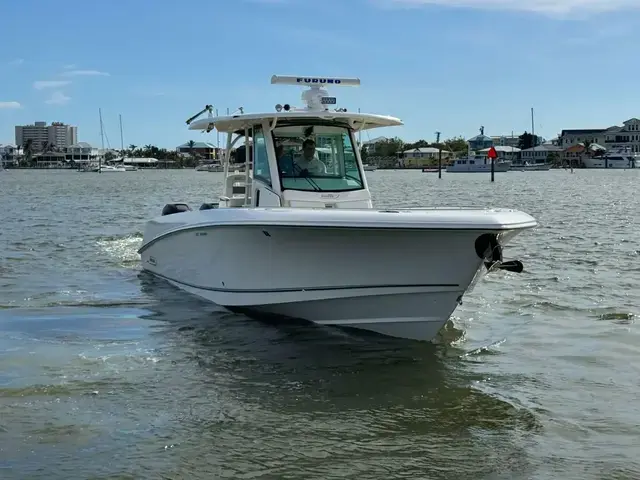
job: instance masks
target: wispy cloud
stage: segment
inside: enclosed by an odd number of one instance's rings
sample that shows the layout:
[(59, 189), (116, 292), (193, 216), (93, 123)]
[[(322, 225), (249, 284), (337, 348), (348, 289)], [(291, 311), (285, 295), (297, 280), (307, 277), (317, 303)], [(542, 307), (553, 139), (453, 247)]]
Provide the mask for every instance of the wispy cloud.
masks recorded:
[(71, 84), (71, 80), (47, 80), (45, 81), (35, 81), (33, 84), (33, 88), (40, 90), (50, 88), (59, 88)]
[(63, 66), (63, 68), (67, 70), (75, 69), (77, 68), (76, 64), (68, 64)]
[(582, 16), (589, 14), (608, 12), (626, 9), (640, 9), (640, 1), (636, 0), (370, 0), (375, 4), (382, 6), (414, 7), (432, 5), (447, 7), (462, 7), (480, 9), (524, 11), (552, 15), (561, 15), (574, 14)]
[(71, 99), (70, 97), (66, 96), (63, 92), (59, 91), (54, 91), (56, 92), (53, 92), (49, 99), (46, 100), (45, 103), (51, 105), (64, 105), (68, 103)]
[(0, 109), (18, 109), (22, 107), (20, 103), (16, 101), (0, 101)]
[(15, 59), (9, 62), (8, 64), (12, 66), (18, 66), (24, 64), (24, 59), (20, 58), (16, 59)]
[(70, 70), (62, 73), (63, 76), (110, 76), (109, 73), (96, 70)]

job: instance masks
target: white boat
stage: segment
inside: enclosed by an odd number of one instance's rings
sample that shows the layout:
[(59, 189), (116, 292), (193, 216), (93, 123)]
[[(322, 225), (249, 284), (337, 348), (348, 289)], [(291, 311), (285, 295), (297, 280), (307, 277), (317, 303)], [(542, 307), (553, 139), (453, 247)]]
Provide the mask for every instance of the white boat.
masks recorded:
[[(142, 268), (184, 290), (231, 310), (258, 316), (268, 314), (307, 320), (321, 325), (351, 327), (397, 337), (421, 340), (434, 339), (471, 286), (488, 270), (523, 271), (520, 261), (503, 262), (502, 246), (524, 230), (536, 226), (536, 220), (524, 212), (503, 209), (382, 209), (374, 208), (354, 135), (358, 130), (403, 125), (399, 118), (327, 108), (336, 104), (336, 98), (328, 96), (325, 86), (357, 86), (359, 79), (286, 77), (273, 76), (270, 83), (309, 86), (302, 96), (307, 106), (299, 109), (278, 104), (273, 112), (213, 117), (211, 105), (187, 121), (191, 129), (210, 132), (214, 129), (228, 134), (223, 189), (217, 203), (203, 203), (197, 211), (182, 203), (166, 204), (161, 215), (147, 222), (140, 252)], [(234, 158), (245, 158), (248, 166), (244, 173), (232, 172), (229, 161), (235, 146), (239, 144)], [(208, 110), (208, 118), (194, 120)]]
[(640, 153), (632, 152), (628, 145), (624, 147), (612, 148), (603, 155), (599, 157), (585, 157), (582, 161), (584, 164), (585, 168), (596, 168), (619, 169), (640, 168)]
[[(447, 166), (446, 171), (452, 173), (487, 173), (491, 172), (491, 160), (485, 155), (475, 155), (473, 156), (469, 156), (455, 160), (453, 164)], [(495, 160), (494, 172), (506, 172), (510, 170), (511, 166), (511, 161)]]
[(376, 171), (377, 169), (378, 168), (374, 165), (368, 164), (363, 164), (363, 167), (364, 171)]
[(518, 165), (513, 163), (510, 167), (511, 170), (530, 171), (546, 171), (550, 170), (551, 166), (545, 163), (535, 163), (531, 164), (527, 162), (523, 162), (525, 163)]
[(98, 164), (87, 164), (79, 167), (76, 171), (79, 172), (99, 172), (100, 168)]
[(210, 165), (202, 163), (204, 164), (200, 164), (195, 167), (195, 171), (204, 171), (204, 172), (208, 171)]
[(128, 170), (122, 165), (101, 165), (99, 168), (99, 172), (102, 173), (121, 172), (125, 172)]

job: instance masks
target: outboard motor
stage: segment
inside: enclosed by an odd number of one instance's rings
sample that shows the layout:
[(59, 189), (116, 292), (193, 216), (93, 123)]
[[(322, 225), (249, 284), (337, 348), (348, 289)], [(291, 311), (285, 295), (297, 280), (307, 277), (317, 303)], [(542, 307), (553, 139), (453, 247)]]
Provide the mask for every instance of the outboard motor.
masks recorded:
[(517, 260), (507, 261), (503, 261), (502, 251), (502, 247), (499, 242), (497, 234), (483, 234), (476, 239), (475, 244), (475, 250), (478, 256), (483, 260), (488, 271), (495, 269), (505, 270), (516, 273), (521, 273), (524, 268), (522, 262)]
[(215, 209), (219, 208), (219, 203), (204, 203), (200, 206), (199, 210), (204, 210)]
[(166, 204), (162, 211), (162, 216), (191, 211), (191, 208), (187, 204), (181, 203), (177, 203), (173, 204)]

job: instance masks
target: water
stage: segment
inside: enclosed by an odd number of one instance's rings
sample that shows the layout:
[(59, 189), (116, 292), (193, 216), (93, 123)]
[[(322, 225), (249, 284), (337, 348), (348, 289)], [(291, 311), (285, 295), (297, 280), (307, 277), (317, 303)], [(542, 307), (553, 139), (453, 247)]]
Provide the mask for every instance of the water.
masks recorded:
[(140, 273), (137, 252), (144, 223), (170, 201), (202, 202), (216, 200), (221, 174), (187, 171), (146, 171), (111, 174), (16, 170), (0, 175), (1, 226), (0, 231), (0, 479), (257, 478), (354, 479), (377, 478), (532, 479), (553, 478), (600, 479), (638, 478), (640, 345), (639, 328), (640, 229), (636, 195), (640, 171), (512, 172), (497, 175), (494, 185), (483, 174), (423, 174), (419, 172), (376, 171), (368, 175), (377, 206), (429, 206), (497, 205), (522, 209), (537, 217), (541, 226), (518, 237), (504, 255), (524, 261), (524, 274), (497, 272), (485, 278), (457, 311), (441, 345), (364, 336), (310, 325), (260, 322), (226, 312)]

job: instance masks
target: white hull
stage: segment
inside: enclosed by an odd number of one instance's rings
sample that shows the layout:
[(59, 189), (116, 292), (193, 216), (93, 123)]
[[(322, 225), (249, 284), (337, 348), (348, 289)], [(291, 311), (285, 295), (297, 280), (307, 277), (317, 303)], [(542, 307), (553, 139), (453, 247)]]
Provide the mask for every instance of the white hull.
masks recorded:
[[(403, 214), (427, 218), (428, 212), (401, 212), (353, 211), (355, 215), (372, 218), (379, 216), (396, 217), (389, 223), (378, 222), (377, 228), (362, 221), (359, 228), (347, 212), (339, 213), (320, 210), (301, 210), (299, 217), (321, 216), (326, 220), (324, 225), (308, 221), (306, 225), (274, 224), (275, 218), (285, 220), (286, 213), (262, 215), (267, 209), (215, 209), (206, 211), (182, 213), (161, 217), (148, 225), (141, 253), (142, 268), (169, 281), (178, 287), (227, 308), (303, 319), (323, 325), (353, 327), (392, 336), (420, 340), (432, 340), (448, 319), (483, 265), (483, 260), (475, 251), (474, 243), (481, 234), (503, 230), (504, 242), (524, 226), (516, 226), (512, 229), (490, 228), (480, 230), (476, 228), (435, 229), (401, 224)], [(242, 212), (245, 219), (227, 223), (233, 213)], [(344, 217), (346, 225), (340, 227), (329, 219)], [(440, 211), (433, 211), (430, 216), (438, 218)]]
[(121, 166), (113, 167), (115, 166), (101, 166), (99, 172), (103, 173), (126, 172), (127, 170), (125, 167)]
[(619, 169), (640, 168), (640, 158), (629, 157), (622, 159), (608, 159), (608, 161), (604, 158), (595, 158), (585, 158), (581, 161), (584, 163), (585, 168), (602, 169), (606, 168), (611, 169)]
[(546, 164), (525, 164), (523, 165), (512, 165), (510, 169), (512, 170), (527, 171), (549, 171), (551, 167), (550, 165)]
[[(447, 167), (446, 171), (450, 173), (491, 173), (491, 163), (487, 163), (477, 164), (457, 164), (451, 165)], [(495, 165), (494, 172), (506, 172), (510, 170), (511, 166), (511, 162), (496, 162)]]

